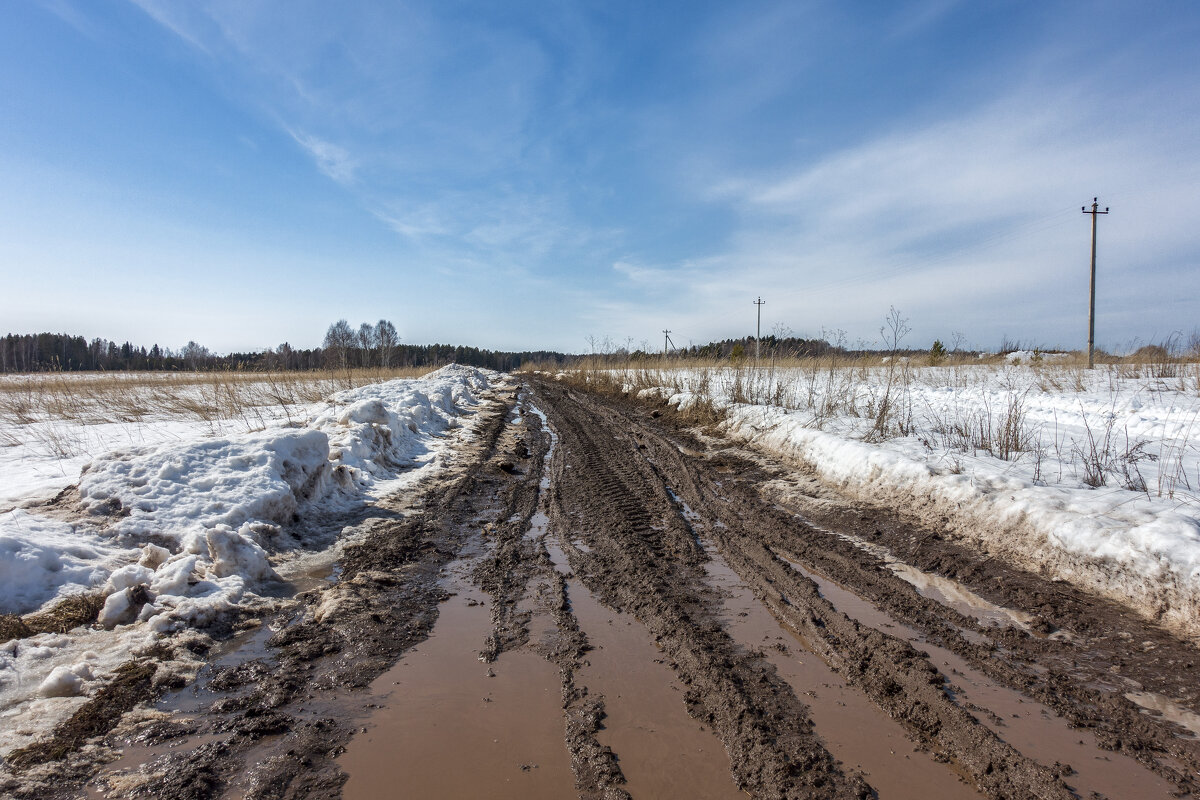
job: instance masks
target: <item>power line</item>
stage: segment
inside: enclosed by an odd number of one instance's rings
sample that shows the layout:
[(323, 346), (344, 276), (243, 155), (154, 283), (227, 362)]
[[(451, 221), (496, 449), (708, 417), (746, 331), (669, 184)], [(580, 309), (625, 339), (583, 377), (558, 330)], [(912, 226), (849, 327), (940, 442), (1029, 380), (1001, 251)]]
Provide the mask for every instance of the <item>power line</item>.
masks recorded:
[(1088, 352), (1088, 369), (1094, 368), (1094, 326), (1095, 304), (1096, 266), (1097, 232), (1097, 220), (1099, 215), (1106, 215), (1110, 212), (1107, 206), (1104, 211), (1099, 211), (1098, 198), (1095, 197), (1090, 211), (1084, 205), (1081, 212), (1092, 215), (1091, 232), (1091, 254), (1089, 312)]
[(760, 353), (761, 327), (761, 306), (765, 304), (760, 295), (754, 303), (757, 307), (756, 342), (755, 365), (757, 367), (759, 363)]

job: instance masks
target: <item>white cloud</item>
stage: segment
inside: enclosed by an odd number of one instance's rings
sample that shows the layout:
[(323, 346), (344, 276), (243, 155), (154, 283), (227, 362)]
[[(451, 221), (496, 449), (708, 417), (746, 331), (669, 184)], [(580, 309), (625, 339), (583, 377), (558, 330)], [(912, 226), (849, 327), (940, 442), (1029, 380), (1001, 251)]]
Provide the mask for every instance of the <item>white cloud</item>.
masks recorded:
[[(953, 328), (997, 338), (1001, 332), (1071, 344), (1087, 279), (1088, 220), (1078, 210), (1097, 192), (1114, 213), (1103, 220), (1101, 234), (1102, 288), (1115, 340), (1142, 334), (1124, 311), (1127, 302), (1153, 303), (1153, 281), (1169, 280), (1159, 270), (1141, 271), (1137, 265), (1196, 264), (1200, 235), (1182, 216), (1200, 174), (1200, 142), (1181, 154), (1178, 129), (1135, 117), (1114, 120), (1095, 98), (1076, 86), (1053, 95), (1016, 89), (1003, 99), (929, 124), (891, 132), (814, 160), (753, 177), (740, 173), (714, 174), (706, 197), (733, 212), (738, 221), (723, 251), (700, 261), (652, 264), (631, 257), (612, 266), (626, 289), (658, 302), (669, 292), (678, 315), (671, 327), (701, 331), (701, 338), (744, 333), (752, 315), (740, 306), (761, 291), (768, 300), (765, 313), (811, 335), (824, 326), (846, 328), (869, 342), (890, 303), (901, 307), (914, 318), (914, 340), (940, 335)], [(617, 302), (612, 317), (663, 328), (645, 301)], [(1200, 290), (1195, 277), (1189, 286), (1159, 285), (1160, 296)], [(1161, 324), (1187, 327), (1194, 323), (1181, 318)]]
[(297, 143), (312, 157), (320, 171), (338, 183), (346, 185), (354, 181), (357, 164), (345, 148), (312, 135), (289, 129), (288, 132)]

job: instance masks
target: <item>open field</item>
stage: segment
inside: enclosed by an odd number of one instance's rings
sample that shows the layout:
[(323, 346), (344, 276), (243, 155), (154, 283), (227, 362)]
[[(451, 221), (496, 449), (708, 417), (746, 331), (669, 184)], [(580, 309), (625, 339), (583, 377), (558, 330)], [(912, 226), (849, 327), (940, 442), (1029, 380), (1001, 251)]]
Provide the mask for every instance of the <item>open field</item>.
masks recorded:
[[(1200, 783), (1200, 652), (1184, 614), (1199, 574), (1188, 571), (1198, 443), (1191, 427), (1200, 399), (1188, 379), (1014, 364), (921, 368), (902, 364), (600, 370), (508, 376), (454, 366), (428, 376), (303, 397), (268, 412), (230, 414), (89, 459), (86, 471), (0, 514), (12, 575), (29, 573), (22, 552), (60, 561), (41, 598), (3, 620), (0, 790), (16, 797), (751, 797), (1191, 797)], [(1087, 433), (1109, 431), (1103, 480), (1092, 481), (1085, 459), (1106, 440)], [(1132, 449), (1159, 455), (1136, 461), (1142, 485), (1111, 459)], [(149, 428), (179, 420), (163, 407), (140, 423)]]
[(0, 376), (0, 508), (22, 498), (50, 493), (74, 481), (83, 465), (115, 448), (185, 440), (197, 437), (256, 431), (277, 425), (303, 424), (314, 409), (333, 392), (393, 379), (422, 377), (429, 369), (402, 369), (394, 370), (354, 370), (336, 373), (249, 373), (227, 372), (163, 373), (141, 372), (115, 373), (48, 373)]

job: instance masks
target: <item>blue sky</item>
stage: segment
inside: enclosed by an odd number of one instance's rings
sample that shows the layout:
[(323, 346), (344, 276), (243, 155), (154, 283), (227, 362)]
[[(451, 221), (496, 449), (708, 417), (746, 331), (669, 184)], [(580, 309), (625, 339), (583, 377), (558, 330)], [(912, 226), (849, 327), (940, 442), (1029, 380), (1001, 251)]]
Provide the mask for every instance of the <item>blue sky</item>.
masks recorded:
[(891, 304), (911, 320), (913, 347), (961, 332), (968, 343), (993, 348), (1002, 337), (1076, 348), (1086, 342), (1089, 219), (1079, 209), (1095, 195), (1113, 212), (1101, 219), (1097, 339), (1113, 349), (1194, 330), (1200, 286), (1200, 7), (1193, 3), (899, 2), (269, 2), (265, 0), (31, 0), (6, 4), (0, 51), (0, 329), (19, 332), (50, 330), (177, 347), (192, 338), (218, 351), (316, 345), (332, 320), (393, 320), (407, 343), (452, 342), (501, 349), (587, 350), (589, 338), (661, 346), (663, 327), (679, 345), (753, 333), (755, 296), (764, 297), (763, 328), (808, 336), (841, 328), (850, 342), (873, 342)]

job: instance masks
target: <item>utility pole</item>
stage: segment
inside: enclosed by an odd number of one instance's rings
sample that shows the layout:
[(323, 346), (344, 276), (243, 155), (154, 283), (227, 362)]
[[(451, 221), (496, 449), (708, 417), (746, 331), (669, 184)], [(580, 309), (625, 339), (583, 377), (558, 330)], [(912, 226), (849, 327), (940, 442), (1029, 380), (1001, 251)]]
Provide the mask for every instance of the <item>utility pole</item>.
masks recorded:
[(664, 336), (664, 343), (663, 358), (664, 362), (666, 361), (668, 352), (668, 345), (670, 341), (669, 337), (670, 331), (665, 329), (663, 330)]
[(1110, 212), (1107, 206), (1104, 211), (1099, 211), (1098, 198), (1094, 196), (1094, 201), (1090, 212), (1085, 205), (1081, 212), (1092, 215), (1091, 234), (1091, 260), (1090, 283), (1089, 320), (1088, 347), (1088, 369), (1094, 369), (1094, 328), (1095, 306), (1096, 269), (1097, 219), (1099, 215), (1105, 215)]
[(766, 303), (759, 297), (754, 303), (757, 307), (756, 343), (756, 350), (755, 363), (757, 368), (759, 363), (760, 351), (761, 325), (761, 306)]

